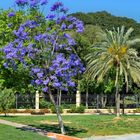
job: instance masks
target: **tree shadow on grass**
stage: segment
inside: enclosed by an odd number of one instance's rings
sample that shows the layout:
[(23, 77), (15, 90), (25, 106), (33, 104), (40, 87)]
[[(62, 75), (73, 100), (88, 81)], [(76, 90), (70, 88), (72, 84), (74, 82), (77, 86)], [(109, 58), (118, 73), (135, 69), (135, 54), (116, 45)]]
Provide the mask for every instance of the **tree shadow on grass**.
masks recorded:
[(5, 115), (7, 116), (3, 115), (0, 115), (0, 118), (17, 118), (19, 116), (15, 116)]
[[(16, 128), (19, 129), (20, 129), (24, 131), (30, 131), (38, 133), (38, 132), (47, 133), (48, 132), (61, 133), (60, 130), (60, 129), (58, 125), (53, 125), (55, 124), (51, 125), (47, 124), (48, 125), (44, 124), (39, 124), (41, 125), (29, 125), (29, 127)], [(86, 134), (87, 132), (88, 131), (82, 128), (77, 128), (69, 126), (65, 126), (65, 130), (67, 135), (71, 136), (75, 136), (80, 133), (80, 134), (83, 133), (81, 134)]]

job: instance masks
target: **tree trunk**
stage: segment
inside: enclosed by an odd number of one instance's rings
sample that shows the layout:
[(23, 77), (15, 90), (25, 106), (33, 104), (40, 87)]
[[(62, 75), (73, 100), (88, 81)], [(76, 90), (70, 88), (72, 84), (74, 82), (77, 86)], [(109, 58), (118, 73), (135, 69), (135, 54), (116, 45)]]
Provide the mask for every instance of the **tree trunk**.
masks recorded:
[(97, 109), (97, 113), (99, 113), (99, 94), (96, 95), (97, 99), (96, 100), (97, 104), (96, 105)]
[(4, 115), (6, 118), (7, 116), (6, 111), (5, 110)]
[(61, 106), (62, 93), (61, 89), (60, 91), (59, 89), (59, 106)]
[(50, 99), (54, 106), (56, 111), (58, 121), (60, 129), (61, 129), (61, 133), (64, 134), (65, 134), (64, 124), (63, 123), (61, 115), (59, 109), (58, 105), (56, 104), (53, 96), (51, 92), (51, 91), (50, 89), (49, 94)]
[(88, 97), (89, 99), (88, 87), (86, 89), (86, 107), (88, 110)]
[(125, 95), (123, 93), (123, 100), (122, 98), (123, 107), (122, 105), (123, 109), (122, 107), (122, 113), (124, 116), (125, 112)]
[(115, 96), (116, 102), (116, 113), (117, 117), (120, 117), (120, 93), (119, 95), (118, 85), (116, 85), (116, 92)]
[(105, 108), (107, 101), (107, 95), (102, 94), (100, 95), (101, 97), (101, 105), (102, 109)]

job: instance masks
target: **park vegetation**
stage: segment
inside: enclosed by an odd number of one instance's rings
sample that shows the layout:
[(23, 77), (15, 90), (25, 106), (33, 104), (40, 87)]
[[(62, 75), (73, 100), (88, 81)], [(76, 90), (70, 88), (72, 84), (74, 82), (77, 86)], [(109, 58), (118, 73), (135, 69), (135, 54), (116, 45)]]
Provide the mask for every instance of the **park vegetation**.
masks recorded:
[[(133, 20), (123, 17), (116, 17), (106, 12), (90, 13), (75, 13), (67, 16), (68, 9), (60, 2), (57, 2), (52, 5), (50, 9), (50, 13), (44, 16), (40, 9), (48, 4), (48, 0), (42, 0), (38, 2), (23, 0), (24, 1), (16, 0), (15, 2), (18, 10), (12, 9), (0, 11), (0, 92), (0, 102), (7, 101), (3, 98), (12, 97), (7, 102), (4, 109), (2, 102), (0, 107), (4, 110), (9, 109), (14, 100), (13, 94), (21, 93), (21, 94), (29, 92), (34, 93), (38, 90), (39, 91), (49, 95), (51, 101), (54, 107), (52, 111), (56, 112), (60, 128), (61, 128), (61, 133), (65, 134), (65, 130), (58, 104), (54, 101), (53, 92), (59, 92), (63, 91), (67, 92), (73, 88), (82, 92), (86, 92), (86, 106), (88, 109), (88, 97), (89, 91), (93, 90), (102, 95), (104, 93), (113, 93), (116, 98), (117, 117), (120, 115), (120, 91), (124, 86), (126, 93), (130, 90), (134, 92), (138, 92), (140, 81), (140, 56), (139, 58), (140, 50), (140, 24)], [(134, 83), (136, 84), (135, 89), (130, 89)], [(74, 108), (70, 112), (77, 112), (78, 109)], [(79, 108), (83, 111), (84, 107)], [(105, 106), (104, 103), (101, 105)]]

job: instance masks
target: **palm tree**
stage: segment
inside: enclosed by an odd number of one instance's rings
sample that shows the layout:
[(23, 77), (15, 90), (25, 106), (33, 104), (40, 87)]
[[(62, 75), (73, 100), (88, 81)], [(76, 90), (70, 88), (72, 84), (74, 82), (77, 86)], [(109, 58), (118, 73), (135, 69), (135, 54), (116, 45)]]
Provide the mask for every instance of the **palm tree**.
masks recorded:
[(128, 92), (128, 85), (130, 80), (132, 80), (139, 85), (140, 81), (140, 75), (139, 77), (140, 71), (140, 57), (138, 57), (138, 52), (133, 48), (132, 48), (136, 43), (140, 42), (140, 39), (130, 39), (130, 36), (134, 29), (130, 28), (125, 32), (125, 28), (123, 25), (120, 29), (119, 26), (116, 31), (113, 27), (113, 31), (108, 30), (107, 29), (103, 35), (102, 33), (103, 39), (97, 46), (93, 46), (90, 49), (90, 53), (86, 56), (87, 64), (86, 72), (91, 77), (99, 82), (101, 81), (110, 74), (110, 71), (114, 70), (114, 74), (115, 76), (114, 78), (116, 91), (115, 95), (116, 103), (116, 110), (117, 116), (120, 116), (120, 93), (119, 95), (120, 82), (125, 83), (126, 87), (126, 91)]

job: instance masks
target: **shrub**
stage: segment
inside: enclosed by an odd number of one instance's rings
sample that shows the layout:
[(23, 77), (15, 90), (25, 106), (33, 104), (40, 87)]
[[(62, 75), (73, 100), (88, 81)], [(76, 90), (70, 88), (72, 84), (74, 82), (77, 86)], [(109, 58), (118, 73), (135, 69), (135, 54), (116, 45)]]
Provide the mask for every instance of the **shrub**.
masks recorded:
[[(55, 107), (54, 106), (50, 106), (52, 107), (49, 109), (51, 109), (51, 113), (56, 113)], [(63, 113), (63, 107), (61, 106), (59, 106), (59, 112), (62, 113)]]
[(48, 109), (40, 109), (40, 111), (46, 113), (50, 113), (50, 110)]
[(33, 111), (32, 110), (31, 115), (45, 115), (45, 113), (40, 111), (36, 112), (38, 111)]
[(137, 109), (132, 112), (136, 113), (140, 113), (140, 108), (137, 108)]
[(48, 102), (43, 98), (42, 98), (39, 103), (40, 108), (42, 109), (46, 108), (50, 108), (52, 105), (52, 103)]
[(7, 112), (10, 113), (31, 113), (33, 111), (31, 109), (21, 110), (15, 109), (11, 109)]
[(82, 106), (76, 107), (77, 106), (72, 106), (70, 110), (67, 112), (72, 113), (84, 113), (85, 111), (85, 107), (81, 105)]
[(76, 108), (77, 113), (84, 113), (85, 111), (85, 107), (84, 106), (80, 106)]
[(15, 96), (12, 90), (13, 89), (9, 89), (5, 88), (2, 90), (0, 88), (0, 112), (6, 113), (5, 114), (6, 117), (6, 114), (12, 106), (15, 101)]
[(75, 104), (64, 104), (62, 105), (63, 109), (72, 109), (70, 108), (75, 107)]

